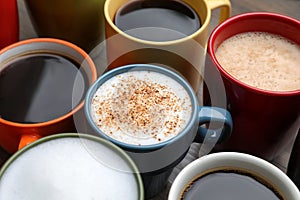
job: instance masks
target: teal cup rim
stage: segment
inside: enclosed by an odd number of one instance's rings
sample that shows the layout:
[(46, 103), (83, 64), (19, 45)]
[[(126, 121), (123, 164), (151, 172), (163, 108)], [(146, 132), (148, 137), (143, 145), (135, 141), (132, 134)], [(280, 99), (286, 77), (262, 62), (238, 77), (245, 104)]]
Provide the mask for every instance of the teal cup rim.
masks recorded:
[[(193, 129), (194, 125), (198, 118), (198, 102), (196, 97), (192, 88), (185, 79), (185, 78), (178, 73), (172, 70), (165, 67), (149, 64), (129, 64), (131, 65), (126, 65), (118, 67), (107, 72), (98, 78), (92, 85), (87, 92), (85, 100), (84, 109), (85, 115), (89, 124), (96, 133), (100, 136), (127, 150), (136, 151), (152, 151), (163, 147), (169, 144), (171, 144), (182, 138), (187, 134)], [(191, 117), (189, 121), (181, 132), (174, 137), (162, 142), (156, 144), (146, 145), (140, 145), (130, 144), (123, 142), (117, 140), (107, 135), (101, 131), (101, 129), (96, 126), (93, 120), (90, 112), (91, 108), (91, 102), (94, 95), (100, 86), (105, 82), (114, 76), (120, 74), (124, 73), (129, 71), (151, 71), (160, 73), (169, 77), (176, 81), (185, 88), (189, 96), (191, 101), (192, 109)]]
[(139, 171), (138, 168), (134, 162), (131, 158), (124, 150), (110, 142), (102, 138), (95, 136), (82, 133), (59, 133), (61, 134), (56, 134), (47, 136), (37, 140), (31, 143), (19, 150), (10, 157), (4, 164), (1, 168), (0, 171), (0, 183), (2, 177), (13, 162), (23, 154), (32, 148), (48, 141), (53, 140), (64, 138), (79, 138), (91, 140), (99, 143), (109, 148), (122, 157), (127, 164), (128, 164), (134, 175), (138, 186), (138, 198), (139, 200), (143, 200), (144, 198), (144, 188), (142, 179)]

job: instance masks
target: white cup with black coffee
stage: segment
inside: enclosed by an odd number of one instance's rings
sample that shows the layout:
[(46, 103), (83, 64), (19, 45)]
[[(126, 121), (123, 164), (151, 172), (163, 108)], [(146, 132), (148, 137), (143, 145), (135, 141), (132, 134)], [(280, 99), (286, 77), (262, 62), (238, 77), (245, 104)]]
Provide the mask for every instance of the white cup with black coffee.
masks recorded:
[(186, 199), (184, 200), (193, 199), (210, 200), (220, 199), (241, 200), (259, 199), (270, 200), (296, 200), (300, 199), (300, 193), (298, 189), (285, 173), (272, 164), (260, 158), (248, 154), (233, 152), (223, 152), (219, 153), (215, 153), (204, 156), (192, 162), (181, 171), (174, 181), (170, 190), (168, 199), (171, 200)]

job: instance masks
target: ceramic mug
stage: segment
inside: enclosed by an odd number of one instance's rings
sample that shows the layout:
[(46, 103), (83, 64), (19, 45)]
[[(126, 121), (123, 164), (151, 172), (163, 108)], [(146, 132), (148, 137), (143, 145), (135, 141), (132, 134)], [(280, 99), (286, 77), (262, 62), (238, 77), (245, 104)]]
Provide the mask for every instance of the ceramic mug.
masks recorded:
[(221, 152), (207, 155), (200, 158), (187, 165), (178, 175), (175, 179), (171, 187), (168, 198), (170, 200), (175, 200), (182, 199), (183, 195), (187, 199), (193, 199), (197, 193), (197, 198), (204, 199), (276, 199), (283, 199), (296, 200), (300, 198), (300, 193), (298, 189), (285, 173), (275, 166), (268, 162), (260, 158), (248, 154), (233, 152)]
[[(210, 0), (206, 1), (200, 0), (185, 0), (180, 3), (179, 1), (170, 1), (166, 3), (163, 1), (153, 1), (154, 7), (164, 2), (163, 8), (167, 8), (171, 10), (177, 7), (186, 4), (183, 9), (189, 9), (189, 12), (194, 12), (194, 17), (199, 16), (201, 25), (189, 34), (184, 34), (175, 29), (162, 27), (151, 25), (147, 27), (145, 18), (145, 27), (135, 28), (123, 31), (115, 24), (115, 18), (121, 7), (128, 3), (132, 3), (132, 1), (126, 0), (106, 0), (104, 7), (104, 11), (106, 34), (106, 44), (108, 63), (108, 69), (130, 64), (141, 63), (159, 65), (172, 68), (183, 74), (195, 90), (198, 91), (199, 87), (202, 83), (203, 67), (206, 53), (206, 49), (211, 19), (211, 11), (220, 7), (220, 22), (229, 17), (231, 8), (229, 0)], [(175, 38), (157, 41), (151, 38), (148, 39), (147, 36), (168, 36), (174, 34), (178, 34), (181, 38)], [(146, 37), (141, 39), (140, 37), (133, 35), (137, 33)], [(151, 21), (160, 21), (159, 18), (152, 19), (150, 15)], [(152, 1), (144, 1), (145, 5), (150, 3)], [(131, 9), (129, 5), (128, 9), (124, 7), (124, 11)], [(159, 13), (153, 16), (160, 16)], [(174, 26), (178, 20), (175, 20)], [(159, 31), (167, 31), (162, 33)]]
[[(73, 116), (81, 112), (84, 103), (82, 98), (85, 94), (85, 90), (95, 81), (97, 77), (95, 65), (87, 53), (77, 46), (69, 42), (57, 39), (45, 38), (37, 38), (21, 41), (4, 48), (0, 52), (0, 85), (1, 89), (0, 132), (0, 144), (8, 153), (13, 153), (27, 144), (41, 137), (52, 134), (68, 131), (76, 131)], [(60, 85), (55, 86), (58, 80), (65, 82)], [(63, 105), (68, 105), (69, 110), (64, 109)], [(46, 73), (49, 78), (44, 78)], [(64, 61), (62, 65), (58, 63)], [(67, 69), (69, 71), (59, 71)]]
[[(173, 169), (185, 156), (190, 146), (194, 141), (201, 142), (205, 139), (212, 142), (221, 142), (227, 139), (230, 135), (232, 126), (230, 113), (223, 109), (211, 107), (202, 107), (198, 105), (198, 101), (192, 88), (184, 78), (178, 73), (160, 66), (145, 64), (135, 64), (119, 67), (109, 71), (102, 75), (98, 79), (90, 88), (87, 93), (85, 101), (85, 113), (90, 129), (86, 131), (93, 133), (109, 140), (121, 147), (131, 156), (139, 168), (143, 178), (146, 196), (146, 198), (153, 197), (161, 191), (167, 182), (169, 176)], [(127, 81), (117, 81), (123, 76), (129, 73), (137, 74), (137, 77), (141, 76), (141, 79), (135, 81), (134, 76), (129, 75), (131, 84), (139, 84), (140, 80), (147, 81), (150, 79), (149, 85), (158, 83), (157, 90), (162, 89), (158, 86), (161, 84), (172, 91), (177, 91), (176, 96), (169, 101), (176, 101), (180, 93), (182, 99), (189, 99), (190, 102), (178, 101), (183, 110), (189, 110), (190, 114), (177, 114), (183, 116), (182, 120), (179, 116), (179, 121), (185, 121), (186, 124), (181, 124), (180, 132), (175, 136), (164, 139), (163, 137), (171, 133), (173, 128), (167, 129), (168, 125), (177, 123), (173, 118), (169, 118), (172, 114), (165, 116), (163, 111), (153, 111), (159, 107), (164, 107), (165, 103), (154, 105), (149, 103), (133, 105), (133, 110), (131, 110), (130, 104), (126, 102), (133, 98), (137, 94), (144, 94), (132, 87), (124, 86)], [(103, 97), (98, 98), (110, 99), (110, 94), (116, 94), (117, 96), (112, 98), (112, 104), (110, 105), (110, 100), (99, 101), (101, 111), (95, 110), (98, 105), (96, 98), (103, 93), (98, 91), (100, 87), (105, 87)], [(105, 130), (97, 125), (100, 120), (105, 124), (108, 119), (108, 123), (120, 127), (116, 129)], [(143, 129), (144, 125), (148, 131), (153, 129), (156, 133), (147, 133), (140, 129), (136, 129), (142, 134), (141, 137), (133, 134), (136, 133), (135, 124)], [(99, 119), (94, 117), (96, 113), (103, 113), (108, 115), (108, 118), (104, 117)], [(149, 105), (148, 112), (144, 113), (142, 108), (145, 104)], [(215, 123), (216, 126), (209, 125), (208, 128), (201, 126), (210, 123)], [(153, 74), (154, 78), (147, 77), (149, 72)], [(106, 111), (106, 106), (105, 102), (108, 102), (109, 109)], [(142, 98), (152, 100), (154, 96)], [(149, 119), (149, 124), (147, 118), (152, 115), (154, 119)], [(178, 109), (174, 109), (174, 116), (176, 113)], [(163, 90), (158, 94), (165, 94)], [(126, 137), (130, 135), (128, 139), (121, 139)], [(166, 83), (158, 82), (166, 80)], [(125, 130), (131, 130), (126, 134)], [(128, 128), (122, 129), (123, 125)], [(171, 88), (172, 82), (175, 86)], [(117, 112), (122, 109), (122, 113)], [(144, 87), (141, 84), (140, 89)], [(140, 73), (146, 75), (138, 75)], [(129, 94), (131, 97), (125, 96)]]
[(1, 49), (19, 40), (19, 23), (18, 14), (17, 1), (15, 0), (1, 0), (0, 3), (0, 30), (1, 28), (0, 35), (0, 49)]
[[(252, 154), (265, 159), (271, 160), (281, 153), (294, 138), (300, 126), (300, 88), (288, 91), (277, 91), (269, 89), (262, 89), (248, 84), (236, 78), (223, 67), (217, 59), (216, 52), (221, 43), (230, 37), (241, 33), (250, 32), (265, 32), (281, 36), (291, 41), (296, 45), (300, 45), (300, 38), (297, 36), (300, 29), (300, 22), (295, 19), (275, 13), (261, 12), (254, 12), (237, 15), (225, 21), (214, 29), (208, 41), (208, 51), (207, 62), (205, 66), (205, 74), (204, 105), (220, 106), (219, 101), (223, 99), (228, 103), (224, 106), (232, 113), (233, 122), (235, 126), (232, 135), (229, 140), (222, 144), (215, 147), (216, 151), (237, 151)], [(233, 61), (232, 66), (236, 66)], [(265, 56), (266, 60), (269, 57)]]
[(52, 37), (66, 40), (79, 46), (87, 52), (90, 52), (96, 45), (104, 40), (104, 27), (103, 8), (104, 0), (83, 1), (73, 0), (63, 0), (65, 1), (55, 0), (44, 2), (37, 0), (26, 0), (25, 4), (34, 27), (39, 37)]
[(74, 200), (78, 199), (126, 199), (130, 200), (135, 199), (140, 200), (144, 200), (144, 192), (141, 178), (138, 169), (130, 157), (121, 149), (115, 145), (101, 138), (85, 134), (77, 133), (62, 133), (42, 138), (34, 142), (23, 148), (10, 157), (2, 167), (0, 171), (0, 198), (8, 200), (17, 199), (21, 197), (25, 200), (40, 199), (56, 200), (57, 199), (70, 199)]

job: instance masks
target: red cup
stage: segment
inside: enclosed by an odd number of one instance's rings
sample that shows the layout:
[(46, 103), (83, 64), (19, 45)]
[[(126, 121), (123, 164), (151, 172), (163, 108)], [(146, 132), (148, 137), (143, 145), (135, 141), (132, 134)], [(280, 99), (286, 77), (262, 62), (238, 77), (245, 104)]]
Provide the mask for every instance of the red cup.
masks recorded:
[(15, 0), (0, 0), (0, 49), (13, 43), (18, 41), (19, 39), (19, 25), (18, 14), (17, 1)]
[(300, 88), (293, 91), (279, 92), (260, 89), (250, 86), (238, 80), (231, 75), (221, 66), (216, 57), (215, 52), (219, 45), (228, 38), (234, 35), (245, 32), (268, 32), (274, 34), (280, 35), (300, 45), (300, 21), (289, 17), (274, 13), (260, 12), (254, 12), (250, 13), (246, 13), (234, 16), (225, 21), (215, 28), (210, 36), (208, 43), (208, 57), (206, 61), (205, 71), (204, 104), (216, 106), (221, 106), (222, 102), (227, 102), (223, 105), (231, 112), (234, 125), (232, 135), (228, 141), (221, 145), (217, 145), (215, 151), (237, 151), (252, 154), (263, 158), (267, 160), (271, 160), (281, 153), (294, 138), (300, 126)]

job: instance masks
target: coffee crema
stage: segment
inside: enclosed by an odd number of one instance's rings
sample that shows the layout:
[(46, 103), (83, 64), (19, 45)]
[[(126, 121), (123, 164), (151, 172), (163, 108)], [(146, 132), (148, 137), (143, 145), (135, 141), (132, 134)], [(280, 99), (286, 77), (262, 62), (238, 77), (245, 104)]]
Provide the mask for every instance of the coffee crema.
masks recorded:
[(223, 68), (230, 74), (237, 79), (251, 86), (265, 90), (274, 91), (292, 91), (300, 89), (300, 46), (287, 39), (280, 36), (264, 32), (245, 32), (233, 36), (222, 42), (216, 51), (216, 58)]
[(163, 74), (150, 71), (130, 71), (114, 76), (100, 86), (94, 95), (92, 100), (90, 112), (95, 124), (99, 127), (100, 130), (110, 137), (121, 142), (137, 145), (147, 145), (156, 144), (173, 138), (183, 130), (191, 117), (192, 109), (191, 100), (189, 95), (183, 86), (173, 79)]
[(267, 200), (282, 200), (284, 199), (275, 187), (257, 175), (253, 174), (252, 172), (241, 169), (218, 169), (205, 172), (197, 177), (188, 184), (181, 193), (180, 199), (185, 200), (193, 200), (197, 199), (206, 200), (226, 199), (235, 200), (256, 200), (260, 199)]
[(16, 158), (8, 167), (0, 178), (0, 200), (67, 200), (100, 199), (125, 199), (129, 200), (138, 199), (138, 184), (135, 175), (132, 171), (131, 167), (127, 161), (113, 149), (111, 149), (107, 146), (92, 140), (81, 138), (69, 138), (60, 138), (41, 143), (31, 148)]
[(116, 26), (128, 34), (135, 37), (151, 41), (167, 41), (179, 39), (187, 36), (192, 34), (198, 30), (201, 26), (201, 22), (200, 18), (194, 10), (187, 4), (182, 1), (174, 0), (138, 0), (134, 1), (130, 1), (119, 8), (114, 19)]

